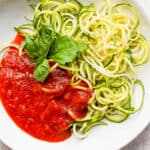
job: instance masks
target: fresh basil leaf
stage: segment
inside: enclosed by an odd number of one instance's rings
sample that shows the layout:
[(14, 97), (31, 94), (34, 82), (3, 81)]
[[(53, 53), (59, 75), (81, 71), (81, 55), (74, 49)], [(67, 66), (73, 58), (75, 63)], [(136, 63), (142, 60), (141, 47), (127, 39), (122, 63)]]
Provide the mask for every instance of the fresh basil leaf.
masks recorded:
[(26, 38), (25, 41), (24, 47), (29, 57), (36, 58), (42, 57), (46, 57), (48, 53), (52, 43), (53, 43), (57, 36), (55, 32), (53, 31), (51, 27), (47, 26), (44, 26), (39, 30), (38, 35), (37, 37), (34, 37), (30, 35), (26, 35), (25, 38)]
[(61, 64), (63, 64), (73, 61), (73, 60), (76, 56), (78, 51), (78, 48), (76, 42), (71, 38), (67, 36), (63, 36), (58, 38), (57, 39), (54, 44), (51, 50), (51, 55), (50, 57), (54, 60)]
[(85, 51), (87, 49), (88, 45), (86, 43), (80, 42), (82, 43), (77, 43), (78, 51), (81, 52)]
[(34, 71), (34, 76), (36, 80), (40, 82), (44, 82), (48, 75), (50, 71), (50, 68), (49, 63), (47, 59), (44, 59), (42, 63), (37, 66), (36, 67)]
[(34, 39), (31, 35), (27, 34), (28, 35), (25, 35), (24, 47), (28, 55), (29, 56), (33, 58), (36, 58), (38, 56), (37, 51), (37, 46), (34, 41)]

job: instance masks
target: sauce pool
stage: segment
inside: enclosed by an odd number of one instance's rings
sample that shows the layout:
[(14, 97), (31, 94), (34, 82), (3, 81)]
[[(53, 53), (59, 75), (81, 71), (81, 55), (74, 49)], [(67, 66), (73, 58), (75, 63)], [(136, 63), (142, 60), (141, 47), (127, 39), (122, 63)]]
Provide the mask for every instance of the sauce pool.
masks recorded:
[[(35, 80), (33, 76), (34, 65), (31, 64), (31, 60), (29, 59), (25, 53), (21, 56), (18, 55), (18, 49), (10, 47), (4, 54), (1, 60), (0, 77), (0, 97), (3, 105), (5, 109), (9, 115), (16, 124), (18, 126), (27, 133), (34, 137), (45, 141), (54, 142), (59, 142), (65, 140), (71, 136), (71, 129), (70, 124), (73, 120), (84, 118), (88, 112), (87, 108), (87, 104), (89, 99), (92, 95), (92, 91), (89, 89), (85, 90), (81, 90), (77, 89), (70, 85), (71, 74), (59, 68), (56, 69), (50, 73), (48, 77), (44, 83), (40, 83)], [(24, 39), (24, 37), (17, 35), (13, 42), (15, 44), (20, 45)]]

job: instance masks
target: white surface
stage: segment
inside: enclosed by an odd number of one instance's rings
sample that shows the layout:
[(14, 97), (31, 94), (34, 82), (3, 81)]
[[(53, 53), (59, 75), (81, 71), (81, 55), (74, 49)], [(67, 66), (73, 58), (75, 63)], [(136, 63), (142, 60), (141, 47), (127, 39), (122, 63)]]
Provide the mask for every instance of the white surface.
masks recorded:
[[(150, 116), (149, 118), (150, 111), (149, 106), (150, 108), (150, 103), (149, 99), (150, 95), (150, 79), (149, 81), (150, 73), (150, 62), (145, 65), (139, 68), (141, 78), (145, 86), (146, 90), (145, 103), (142, 111), (131, 116), (128, 120), (123, 123), (119, 124), (109, 123), (109, 126), (100, 126), (93, 129), (91, 133), (87, 138), (83, 140), (79, 140), (73, 137), (64, 142), (60, 143), (48, 143), (31, 138), (30, 136), (18, 129), (7, 115), (2, 106), (0, 104), (0, 138), (8, 145), (15, 150), (25, 150), (30, 149), (43, 150), (56, 149), (54, 150), (66, 149), (64, 150), (89, 149), (98, 148), (104, 150), (115, 150), (120, 148), (128, 143), (138, 135), (146, 126), (150, 121)], [(0, 0), (0, 44), (11, 40), (14, 36), (13, 27), (18, 25), (24, 21), (23, 16), (27, 16), (30, 14), (30, 10), (25, 3), (25, 0)], [(143, 2), (142, 7), (136, 3), (135, 6), (137, 6), (138, 11), (141, 17), (141, 27), (145, 35), (150, 39), (150, 31), (149, 29), (150, 25), (148, 21), (149, 13), (148, 9), (142, 9), (144, 4)], [(136, 1), (141, 3), (140, 0), (136, 0)], [(147, 8), (150, 5), (146, 4)]]

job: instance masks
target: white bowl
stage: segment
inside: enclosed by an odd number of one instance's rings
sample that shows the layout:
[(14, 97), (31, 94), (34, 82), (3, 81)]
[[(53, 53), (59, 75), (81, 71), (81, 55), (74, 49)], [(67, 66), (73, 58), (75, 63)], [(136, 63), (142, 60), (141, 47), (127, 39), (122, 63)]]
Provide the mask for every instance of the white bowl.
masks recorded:
[[(150, 99), (149, 101), (150, 93), (150, 78), (149, 80), (150, 74), (150, 60), (148, 63), (138, 68), (138, 70), (140, 73), (140, 77), (145, 85), (146, 93), (145, 98), (145, 102), (142, 110), (139, 112), (129, 117), (125, 122), (118, 124), (110, 123), (106, 126), (99, 126), (93, 129), (89, 136), (86, 139), (82, 140), (77, 139), (73, 136), (69, 139), (63, 142), (57, 143), (50, 143), (38, 140), (33, 138), (27, 134), (17, 127), (7, 114), (0, 103), (0, 139), (10, 147), (15, 150), (26, 150), (30, 149), (43, 150), (48, 150), (53, 149), (58, 150), (62, 149), (69, 150), (91, 149), (95, 148), (103, 150), (114, 150), (119, 149), (124, 146), (132, 140), (147, 126), (150, 121)], [(0, 0), (0, 44), (6, 43), (12, 40), (16, 33), (13, 31), (13, 27), (25, 22), (24, 16), (29, 16), (33, 13), (28, 6), (26, 0)], [(150, 40), (150, 24), (149, 20), (150, 12), (148, 7), (150, 6), (150, 2), (143, 0), (145, 1), (136, 0), (133, 2), (133, 0), (129, 0), (129, 2), (132, 2), (137, 9), (139, 13), (141, 22), (141, 29), (144, 35)], [(93, 1), (96, 2), (98, 2), (98, 0)]]

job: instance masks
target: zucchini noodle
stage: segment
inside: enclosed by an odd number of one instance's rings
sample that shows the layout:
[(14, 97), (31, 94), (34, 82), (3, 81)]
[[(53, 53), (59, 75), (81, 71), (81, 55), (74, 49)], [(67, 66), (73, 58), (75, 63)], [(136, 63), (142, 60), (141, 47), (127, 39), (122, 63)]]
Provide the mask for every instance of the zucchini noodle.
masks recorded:
[[(84, 90), (87, 90), (79, 85), (81, 79), (93, 90), (93, 95), (88, 104), (88, 115), (83, 119), (72, 122), (70, 125), (74, 134), (79, 138), (83, 138), (87, 136), (91, 128), (97, 125), (106, 125), (103, 121), (105, 119), (118, 123), (123, 121), (128, 118), (128, 116), (140, 110), (143, 104), (144, 96), (144, 87), (141, 81), (138, 80), (134, 66), (143, 65), (148, 59), (148, 52), (149, 54), (148, 42), (140, 32), (139, 27), (139, 18), (137, 12), (132, 5), (125, 3), (113, 4), (113, 1), (107, 0), (101, 0), (100, 8), (93, 5), (85, 5), (75, 0), (61, 1), (45, 0), (41, 0), (34, 9), (34, 17), (31, 24), (22, 25), (17, 29), (20, 33), (24, 33), (29, 29), (35, 36), (43, 25), (51, 25), (57, 34), (62, 35), (66, 35), (70, 36), (75, 40), (79, 42), (84, 42), (89, 45), (86, 51), (79, 54), (73, 62), (64, 65), (56, 64), (61, 68), (70, 72), (73, 74), (71, 81), (71, 84), (77, 88)], [(140, 85), (142, 92), (142, 98), (141, 103), (136, 109), (133, 102), (134, 98), (134, 89), (136, 85)]]

